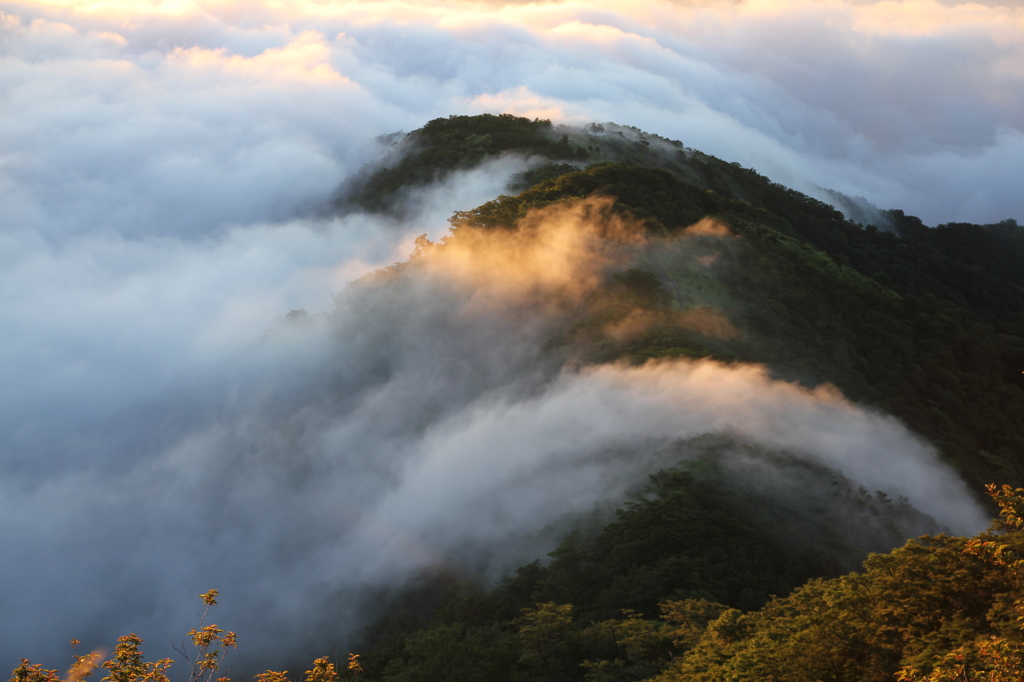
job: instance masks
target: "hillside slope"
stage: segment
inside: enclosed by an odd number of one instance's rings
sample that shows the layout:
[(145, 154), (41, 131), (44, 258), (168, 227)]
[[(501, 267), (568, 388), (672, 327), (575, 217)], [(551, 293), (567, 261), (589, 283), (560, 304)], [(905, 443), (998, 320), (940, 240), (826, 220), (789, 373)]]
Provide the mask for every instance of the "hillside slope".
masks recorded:
[[(665, 296), (643, 304), (652, 311), (684, 311), (705, 307), (724, 315), (739, 332), (729, 340), (698, 335), (664, 318), (628, 344), (613, 348), (596, 344), (583, 321), (571, 336), (590, 361), (700, 355), (765, 363), (778, 375), (812, 385), (830, 381), (854, 400), (895, 415), (934, 444), (976, 486), (992, 480), (1024, 483), (1024, 229), (1013, 221), (987, 226), (955, 224), (930, 229), (898, 210), (881, 213), (885, 229), (852, 223), (833, 207), (775, 183), (753, 172), (666, 140), (612, 124), (572, 128), (507, 116), (440, 118), (406, 137), (406, 157), (392, 169), (379, 169), (357, 203), (372, 206), (386, 203), (390, 187), (404, 186), (412, 177), (435, 178), (456, 167), (472, 165), (489, 154), (513, 152), (576, 160), (538, 166), (535, 179), (550, 175), (517, 195), (502, 197), (452, 218), (454, 229), (513, 227), (531, 210), (560, 202), (600, 196), (615, 200), (615, 210), (645, 223), (649, 234), (670, 239), (650, 247), (639, 268), (654, 275)], [(714, 268), (696, 271), (674, 257), (670, 237), (708, 217), (723, 223), (738, 239), (715, 252), (723, 256)], [(467, 142), (479, 126), (493, 141), (486, 152)], [(691, 287), (694, 277), (704, 280), (705, 289)]]
[[(832, 206), (668, 139), (612, 124), (575, 128), (505, 117), (437, 119), (395, 147), (392, 167), (379, 168), (352, 204), (386, 210), (411, 177), (425, 183), (500, 153), (532, 157), (531, 169), (509, 179), (509, 194), (452, 216), (450, 236), (436, 244), (421, 240), (411, 261), (378, 273), (360, 286), (388, 287), (414, 271), (423, 255), (526, 232), (546, 217), (573, 210), (589, 216), (608, 261), (596, 284), (557, 317), (546, 333), (546, 352), (567, 368), (687, 360), (763, 364), (773, 377), (813, 387), (831, 383), (854, 402), (897, 417), (936, 448), (976, 491), (991, 481), (1024, 483), (1024, 229), (1011, 220), (994, 225), (950, 224), (931, 229), (898, 210), (883, 211), (835, 194), (836, 204), (873, 224), (854, 223)], [(959, 558), (965, 541), (939, 536), (869, 560), (866, 574), (839, 578), (871, 552), (886, 551), (908, 537), (940, 530), (933, 520), (907, 504), (859, 488), (832, 468), (811, 466), (799, 456), (720, 434), (666, 444), (681, 463), (655, 474), (648, 490), (619, 511), (616, 520), (571, 536), (546, 562), (528, 563), (494, 589), (444, 570), (391, 597), (384, 615), (366, 634), (368, 676), (386, 680), (633, 680), (662, 672), (662, 679), (890, 679), (901, 664), (930, 669), (932, 658), (977, 636), (1015, 633), (1007, 602), (1018, 588), (1010, 575), (979, 560)], [(495, 142), (487, 152), (460, 135), (484, 125)], [(774, 478), (750, 478), (751, 461), (770, 462)], [(502, 126), (529, 133), (522, 145), (494, 131)], [(858, 615), (835, 629), (835, 609)], [(894, 631), (879, 633), (872, 624), (888, 619)]]

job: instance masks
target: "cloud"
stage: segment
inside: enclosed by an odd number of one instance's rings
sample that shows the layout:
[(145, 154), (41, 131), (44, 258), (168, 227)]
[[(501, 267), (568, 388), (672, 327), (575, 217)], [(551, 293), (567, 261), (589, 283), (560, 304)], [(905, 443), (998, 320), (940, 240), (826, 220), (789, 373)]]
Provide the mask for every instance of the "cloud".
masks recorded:
[(28, 467), (49, 471), (61, 449), (49, 453), (51, 439), (109, 418), (133, 404), (188, 386), (197, 405), (205, 403), (204, 392), (241, 372), (259, 372), (261, 365), (249, 366), (237, 357), (257, 345), (274, 320), (297, 308), (316, 313), (330, 309), (333, 294), (361, 275), (407, 256), (417, 234), (443, 235), (452, 205), (477, 205), (499, 193), (510, 175), (527, 167), (522, 159), (507, 157), (407, 198), (417, 209), (407, 223), (356, 213), (340, 218), (297, 218), (284, 222), (228, 227), (202, 237), (120, 235), (109, 229), (52, 241), (37, 233), (15, 230), (3, 237), (4, 266), (0, 271), (0, 324), (8, 331), (0, 341), (0, 356), (9, 359), (0, 370), (0, 420), (8, 435), (0, 471)]
[[(332, 311), (332, 296), (350, 280), (408, 255), (416, 235), (443, 236), (448, 215), (492, 199), (527, 161), (505, 157), (408, 199), (413, 209), (404, 223), (368, 215), (324, 216), (334, 190), (384, 151), (373, 138), (448, 114), (503, 110), (576, 122), (616, 120), (671, 137), (800, 187), (824, 185), (936, 221), (1024, 218), (1020, 192), (1022, 131), (1021, 10), (996, 3), (791, 1), (707, 2), (301, 2), (24, 2), (0, 0), (0, 416), (0, 574), (11, 589), (1, 595), (0, 661), (54, 660), (70, 637), (109, 645), (113, 636), (135, 629), (158, 648), (194, 624), (190, 595), (220, 586), (225, 620), (271, 655), (306, 636), (308, 610), (339, 591), (367, 585), (371, 567), (396, 578), (475, 544), (494, 568), (537, 548), (536, 525), (621, 495), (632, 482), (612, 452), (642, 436), (682, 437), (708, 429), (730, 429), (845, 469), (858, 480), (907, 495), (952, 524), (973, 529), (981, 521), (930, 451), (896, 423), (827, 395), (769, 381), (758, 368), (686, 363), (570, 372), (538, 349), (548, 329), (617, 255), (587, 237), (580, 214), (562, 214), (563, 232), (542, 232), (545, 257), (529, 243), (508, 244), (530, 278), (493, 254), (483, 272), (453, 250), (423, 259), (402, 288), (352, 287)], [(493, 533), (519, 537), (524, 544), (507, 556), (487, 543)], [(459, 525), (468, 508), (480, 523)]]
[[(262, 334), (259, 321), (334, 283), (325, 251), (344, 250), (353, 230), (362, 237), (391, 229), (359, 214), (321, 224), (295, 222), (236, 230), (202, 242), (157, 241), (78, 245), (61, 259), (13, 279), (38, 282), (46, 272), (93, 278), (93, 286), (61, 307), (56, 293), (39, 293), (40, 316), (60, 322), (69, 339), (65, 348), (49, 349), (53, 368), (27, 357), (25, 375), (5, 384), (29, 391), (9, 432), (0, 493), (0, 536), (11, 549), (0, 560), (4, 583), (20, 586), (4, 595), (4, 612), (20, 614), (0, 627), (0, 656), (54, 660), (61, 643), (75, 636), (91, 647), (130, 630), (145, 634), (150, 654), (158, 654), (194, 622), (190, 596), (216, 586), (224, 595), (217, 620), (238, 630), (246, 654), (235, 665), (259, 669), (349, 633), (358, 625), (363, 595), (443, 564), (469, 575), (493, 575), (552, 548), (552, 524), (622, 499), (650, 471), (678, 460), (665, 442), (719, 431), (837, 469), (859, 484), (904, 496), (957, 531), (979, 529), (984, 517), (955, 475), (938, 463), (934, 452), (893, 419), (861, 410), (827, 387), (814, 391), (770, 379), (763, 367), (685, 361), (575, 369), (545, 343), (612, 269), (622, 268), (644, 247), (602, 199), (535, 211), (516, 232), (460, 232), (444, 244), (423, 244), (408, 264), (368, 275), (342, 291), (330, 312), (288, 315)], [(16, 331), (41, 327), (42, 320), (16, 320)], [(451, 181), (461, 186), (483, 183), (471, 174)], [(324, 603), (331, 605), (329, 634), (324, 635)]]
[(574, 120), (614, 120), (649, 129), (804, 188), (820, 184), (919, 215), (931, 223), (953, 220), (996, 221), (1024, 213), (1002, 179), (1019, 174), (1017, 149), (1024, 124), (1024, 76), (1019, 36), (1024, 11), (1005, 4), (786, 0), (706, 3), (622, 2), (493, 4), (455, 2), (213, 3), (0, 3), (4, 16), (4, 178), (23, 222), (51, 229), (105, 223), (120, 231), (205, 231), (226, 223), (285, 217), (298, 206), (318, 200), (374, 153), (369, 141), (377, 134), (412, 128), (437, 115), (498, 109)]

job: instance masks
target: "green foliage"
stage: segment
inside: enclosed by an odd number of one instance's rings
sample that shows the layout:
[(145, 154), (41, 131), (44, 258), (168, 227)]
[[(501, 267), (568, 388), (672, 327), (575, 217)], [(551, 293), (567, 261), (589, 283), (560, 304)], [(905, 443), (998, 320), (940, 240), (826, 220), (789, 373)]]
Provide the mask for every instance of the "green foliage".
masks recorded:
[(570, 673), (571, 669), (567, 664), (575, 659), (574, 650), (578, 648), (572, 614), (572, 604), (557, 604), (553, 602), (543, 602), (521, 610), (521, 616), (513, 621), (512, 625), (516, 628), (516, 638), (520, 654), (520, 664), (534, 675), (544, 678), (560, 678)]
[(29, 659), (21, 659), (20, 665), (13, 670), (10, 682), (61, 682), (61, 678), (58, 674), (56, 669), (49, 670), (42, 667), (42, 664), (32, 664)]
[[(391, 166), (382, 168), (371, 174), (362, 186), (348, 200), (367, 209), (380, 211), (393, 210), (401, 194), (409, 189), (442, 179), (454, 170), (469, 168), (487, 158), (511, 151), (558, 160), (586, 159), (588, 153), (581, 148), (572, 148), (566, 136), (556, 136), (550, 121), (517, 117), (509, 114), (492, 115), (484, 114), (477, 116), (454, 116), (432, 120), (422, 128), (407, 135), (394, 155), (398, 157)], [(538, 171), (540, 178), (545, 171)]]
[(468, 628), (460, 624), (447, 625), (439, 624), (413, 633), (405, 639), (403, 651), (390, 660), (381, 678), (389, 682), (433, 682), (437, 680), (448, 680), (452, 682), (486, 682), (503, 679), (517, 665), (518, 653), (512, 634), (503, 630), (496, 625)]
[(689, 225), (728, 206), (744, 212), (750, 209), (749, 205), (726, 200), (718, 195), (684, 183), (665, 170), (605, 162), (591, 165), (579, 172), (565, 174), (535, 186), (514, 197), (503, 195), (470, 211), (456, 212), (451, 220), (453, 227), (513, 228), (528, 210), (568, 199), (595, 196), (607, 196), (617, 199), (617, 210), (636, 219), (647, 221), (652, 228), (659, 226), (678, 229)]
[[(892, 527), (891, 544), (897, 544), (906, 534), (907, 509), (898, 503), (854, 489), (831, 472), (727, 439), (707, 437), (668, 445), (682, 458), (694, 452), (713, 453), (700, 462), (652, 476), (650, 487), (619, 512), (616, 519), (596, 535), (572, 537), (553, 553), (549, 565), (528, 564), (491, 591), (460, 584), (437, 608), (433, 620), (391, 628), (387, 638), (377, 631), (379, 646), (368, 642), (371, 679), (417, 680), (428, 671), (438, 679), (466, 679), (473, 666), (502, 661), (490, 679), (561, 680), (579, 679), (608, 680), (642, 679), (660, 672), (670, 660), (696, 646), (711, 622), (719, 640), (739, 637), (738, 609), (760, 608), (773, 594), (786, 594), (815, 575), (836, 575), (858, 563), (873, 545), (867, 540)], [(782, 471), (777, 482), (744, 483), (736, 470), (765, 457)]]
[[(171, 659), (163, 659), (153, 662), (144, 662), (143, 657), (143, 652), (140, 648), (143, 640), (133, 633), (119, 638), (118, 643), (110, 659), (101, 665), (109, 672), (107, 676), (103, 678), (102, 682), (170, 682), (166, 672), (172, 663)], [(211, 671), (216, 670), (215, 666)]]
[(631, 268), (621, 272), (612, 274), (610, 289), (614, 292), (619, 292), (632, 307), (654, 309), (667, 305), (671, 296), (662, 284), (657, 274), (649, 270), (638, 268)]
[(619, 617), (598, 622), (584, 629), (580, 635), (590, 655), (596, 655), (600, 657), (582, 661), (579, 666), (585, 671), (585, 679), (595, 681), (626, 679), (639, 679), (659, 672), (664, 665), (665, 659), (671, 655), (673, 647), (671, 627), (664, 622), (644, 619), (626, 608)]
[(577, 172), (580, 168), (574, 165), (565, 163), (549, 163), (540, 167), (514, 174), (509, 182), (509, 190), (520, 192), (547, 181), (569, 173)]
[(655, 680), (659, 682), (682, 680), (816, 680), (858, 681), (899, 679), (905, 682), (999, 681), (1020, 680), (1024, 675), (1024, 649), (1019, 616), (1024, 608), (1019, 557), (1024, 544), (1018, 513), (1024, 506), (1024, 490), (989, 486), (990, 493), (1001, 509), (1003, 535), (986, 533), (972, 539), (926, 536), (888, 554), (872, 555), (864, 565), (865, 571), (830, 580), (813, 580), (787, 597), (773, 600), (757, 613), (731, 614), (732, 626), (723, 638), (719, 622), (711, 623), (696, 645)]
[[(758, 610), (741, 610), (700, 598), (662, 599), (656, 616), (626, 609), (604, 618), (593, 617), (594, 610), (556, 601), (536, 601), (520, 609), (518, 617), (485, 625), (440, 623), (407, 635), (406, 657), (391, 661), (385, 680), (476, 679), (467, 671), (501, 660), (502, 667), (489, 670), (487, 679), (528, 680), (708, 680), (846, 681), (889, 680), (900, 670), (932, 677), (904, 679), (1016, 679), (1005, 674), (1020, 660), (1020, 640), (1015, 603), (1022, 587), (1012, 567), (989, 561), (970, 550), (972, 540), (941, 536), (925, 536), (887, 554), (871, 554), (862, 572), (831, 579), (812, 579), (787, 596), (773, 598)], [(523, 592), (508, 588), (517, 582), (529, 581), (535, 596), (544, 594), (548, 576), (567, 553), (561, 551), (550, 569), (536, 576), (536, 565), (490, 594), (493, 601), (511, 601)], [(1012, 552), (1024, 548), (1024, 533), (1015, 530), (1000, 539)], [(574, 551), (572, 577), (584, 581), (590, 571), (581, 567), (580, 551)], [(941, 677), (958, 664), (974, 677)], [(985, 533), (974, 540), (988, 543), (996, 537)], [(489, 639), (470, 637), (470, 633), (488, 631)]]
[(659, 605), (662, 620), (666, 621), (670, 626), (668, 633), (675, 648), (683, 652), (690, 650), (699, 642), (709, 623), (717, 620), (725, 611), (730, 610), (724, 605), (702, 599), (685, 599), (664, 601)]
[[(958, 638), (967, 642), (942, 655), (933, 655), (931, 661), (911, 661), (897, 672), (897, 679), (903, 682), (947, 682), (962, 681), (1009, 682), (1024, 679), (1024, 643), (1020, 634), (1024, 627), (1024, 599), (1021, 595), (1021, 579), (1024, 575), (1024, 562), (1019, 551), (1022, 544), (1019, 537), (1024, 529), (1024, 489), (989, 484), (987, 488), (990, 496), (1000, 509), (1000, 520), (994, 527), (1010, 530), (1011, 537), (995, 538), (990, 534), (968, 540), (963, 553), (977, 557), (993, 568), (1006, 569), (1012, 590), (1003, 601), (1013, 600), (1012, 608), (993, 609), (988, 615), (989, 620), (995, 620), (992, 614), (1002, 615), (1004, 621), (1010, 620), (1005, 614), (1016, 615), (1016, 627), (1011, 632), (1005, 624), (1000, 634), (990, 634), (976, 630)], [(927, 670), (930, 663), (932, 669), (927, 675), (922, 674), (922, 669)]]
[(964, 553), (966, 539), (940, 536), (923, 538), (887, 555), (873, 555), (865, 565), (865, 572), (836, 579), (811, 581), (786, 598), (773, 600), (760, 611), (744, 615), (735, 614), (724, 637), (719, 624), (710, 626), (697, 645), (657, 679), (661, 682), (680, 680), (889, 680), (902, 663), (928, 663), (952, 645), (992, 630), (993, 608), (1008, 591), (1006, 572)]

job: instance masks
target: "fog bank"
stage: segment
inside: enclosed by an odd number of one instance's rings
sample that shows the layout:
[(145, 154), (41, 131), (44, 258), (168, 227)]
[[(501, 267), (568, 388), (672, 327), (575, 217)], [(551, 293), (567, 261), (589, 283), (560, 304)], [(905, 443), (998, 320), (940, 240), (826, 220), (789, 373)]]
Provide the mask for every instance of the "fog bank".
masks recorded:
[(216, 586), (223, 596), (219, 619), (267, 666), (297, 643), (318, 643), (324, 618), (346, 633), (358, 592), (442, 562), (487, 575), (547, 547), (546, 525), (618, 499), (656, 465), (665, 441), (722, 430), (838, 468), (860, 484), (905, 496), (958, 531), (979, 529), (982, 517), (932, 451), (890, 418), (865, 411), (824, 390), (813, 392), (770, 380), (759, 367), (690, 363), (574, 369), (544, 343), (609, 269), (621, 266), (629, 253), (597, 240), (585, 211), (541, 216), (523, 240), (425, 250), (396, 278), (347, 283), (412, 253), (417, 235), (444, 236), (447, 216), (493, 198), (526, 160), (504, 158), (412, 197), (406, 220), (324, 212), (337, 187), (385, 151), (376, 137), (451, 114), (506, 111), (572, 123), (611, 120), (647, 129), (801, 188), (820, 185), (919, 215), (927, 221), (1024, 219), (1022, 129), (1024, 125), (1023, 10), (995, 3), (760, 0), (745, 2), (236, 2), (0, 1), (0, 427), (0, 575), (8, 586), (0, 595), (0, 665), (27, 656), (55, 667), (67, 655), (66, 640), (110, 647), (117, 635), (136, 630), (159, 656), (194, 623), (194, 595)]
[[(144, 633), (151, 656), (170, 653), (166, 646), (194, 623), (193, 595), (215, 586), (223, 593), (216, 621), (239, 632), (243, 669), (272, 666), (284, 656), (341, 640), (362, 624), (357, 615), (368, 590), (396, 585), (438, 565), (471, 576), (491, 576), (552, 548), (552, 524), (620, 501), (658, 467), (676, 464), (664, 443), (708, 433), (724, 433), (836, 469), (856, 484), (902, 496), (958, 533), (978, 530), (985, 519), (958, 478), (938, 462), (934, 452), (893, 419), (854, 407), (829, 387), (813, 391), (769, 378), (763, 367), (688, 361), (575, 368), (568, 355), (546, 344), (554, 331), (567, 324), (608, 271), (625, 267), (641, 245), (601, 199), (535, 211), (515, 232), (461, 232), (444, 244), (421, 242), (409, 262), (367, 276), (343, 290), (328, 313), (286, 315), (257, 338), (242, 325), (220, 352), (207, 354), (172, 337), (153, 353), (170, 355), (164, 376), (135, 372), (129, 355), (104, 357), (115, 377), (88, 373), (25, 408), (21, 423), (37, 429), (37, 438), (8, 437), (0, 500), (0, 536), (12, 550), (0, 558), (0, 576), (16, 589), (3, 594), (4, 612), (19, 614), (0, 626), (0, 656), (54, 660), (73, 636), (88, 646), (107, 645), (124, 632)], [(294, 226), (288, 243), (313, 239)]]

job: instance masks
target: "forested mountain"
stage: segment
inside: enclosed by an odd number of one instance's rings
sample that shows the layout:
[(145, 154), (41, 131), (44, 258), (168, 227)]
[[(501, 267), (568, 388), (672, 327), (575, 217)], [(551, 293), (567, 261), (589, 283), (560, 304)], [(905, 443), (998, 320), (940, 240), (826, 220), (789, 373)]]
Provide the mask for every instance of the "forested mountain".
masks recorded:
[[(826, 190), (816, 199), (674, 141), (611, 123), (574, 127), (505, 115), (452, 116), (388, 140), (390, 151), (358, 181), (339, 189), (330, 212), (380, 212), (401, 219), (416, 190), (512, 154), (525, 169), (508, 178), (507, 194), (452, 215), (449, 234), (433, 243), (423, 235), (407, 260), (365, 276), (339, 293), (323, 324), (359, 323), (358, 344), (384, 350), (442, 330), (414, 354), (339, 368), (323, 401), (339, 412), (375, 392), (403, 363), (415, 365), (429, 388), (438, 374), (457, 375), (477, 387), (449, 398), (453, 404), (484, 404), (473, 415), (485, 423), (503, 408), (521, 409), (519, 425), (539, 418), (520, 406), (549, 390), (556, 398), (600, 384), (629, 388), (594, 399), (592, 424), (566, 409), (552, 418), (600, 432), (599, 415), (626, 411), (633, 429), (601, 441), (566, 474), (552, 463), (550, 477), (618, 477), (618, 507), (546, 522), (561, 534), (558, 549), (496, 576), (470, 561), (439, 559), (414, 579), (364, 595), (368, 624), (355, 640), (341, 635), (327, 645), (361, 652), (345, 675), (388, 682), (518, 680), (769, 680), (1018, 679), (1024, 667), (1021, 615), (1024, 490), (991, 488), (986, 510), (1004, 520), (991, 532), (969, 539), (949, 535), (961, 509), (925, 495), (959, 476), (980, 502), (989, 482), (1024, 487), (1024, 229), (1016, 223), (924, 225), (916, 218)], [(417, 423), (402, 426), (437, 438), (447, 405), (427, 394)], [(677, 408), (675, 384), (691, 382), (693, 424), (677, 430), (663, 426)], [(752, 390), (782, 429), (759, 423), (732, 395)], [(526, 456), (540, 444), (511, 427), (500, 452)], [(864, 483), (888, 476), (923, 494), (911, 501)], [(852, 433), (874, 450), (844, 468), (844, 441)], [(307, 676), (308, 682), (333, 682), (339, 673), (322, 658)], [(25, 663), (16, 682), (53, 680)], [(141, 677), (108, 677), (115, 682), (165, 679), (139, 668)], [(390, 462), (375, 463), (374, 477), (395, 477)], [(521, 506), (537, 505), (539, 492), (523, 488)], [(913, 449), (914, 464), (901, 469), (900, 450)], [(262, 682), (283, 682), (283, 674), (269, 672)], [(587, 449), (566, 439), (561, 450)], [(296, 313), (288, 323), (313, 323)], [(623, 395), (640, 404), (611, 403)]]
[[(1011, 220), (995, 225), (952, 224), (931, 228), (898, 210), (884, 211), (842, 196), (835, 203), (869, 224), (853, 222), (832, 206), (683, 145), (612, 124), (555, 128), (542, 121), (487, 116), (439, 118), (394, 147), (393, 166), (378, 169), (353, 203), (382, 210), (401, 210), (401, 189), (477, 163), (488, 154), (521, 153), (544, 159), (509, 181), (510, 194), (452, 216), (452, 235), (439, 245), (421, 241), (421, 250), (450, 248), (470, 233), (519, 231), (532, 213), (577, 202), (605, 201), (602, 239), (641, 245), (583, 301), (575, 315), (551, 333), (550, 346), (578, 363), (644, 362), (677, 357), (763, 364), (773, 376), (814, 386), (828, 381), (852, 400), (896, 416), (936, 447), (977, 491), (989, 481), (1024, 483), (1024, 230)], [(1019, 639), (1012, 602), (1020, 593), (1017, 573), (963, 553), (965, 540), (933, 535), (886, 555), (873, 555), (862, 571), (842, 578), (871, 552), (886, 551), (908, 537), (941, 529), (907, 504), (859, 490), (843, 478), (749, 443), (707, 437), (670, 446), (702, 453), (653, 476), (649, 489), (596, 534), (571, 536), (548, 562), (529, 563), (492, 590), (442, 573), (392, 597), (387, 614), (365, 633), (367, 675), (383, 680), (630, 679), (889, 680), (903, 666), (907, 677), (927, 674), (949, 650), (995, 635)], [(730, 469), (723, 451), (786, 463), (790, 484), (753, 483)], [(385, 276), (416, 266), (415, 258)]]
[[(1024, 229), (1011, 220), (995, 225), (952, 224), (931, 228), (898, 210), (876, 212), (880, 225), (855, 224), (831, 206), (773, 182), (756, 173), (661, 138), (611, 124), (554, 128), (548, 122), (487, 115), (436, 120), (405, 138), (394, 167), (378, 169), (353, 203), (384, 208), (400, 205), (398, 190), (479, 162), (488, 154), (519, 152), (556, 160), (510, 180), (513, 185), (534, 182), (532, 187), (453, 216), (453, 229), (511, 229), (532, 209), (593, 196), (614, 199), (614, 211), (642, 222), (647, 233), (665, 240), (649, 247), (631, 271), (613, 276), (600, 296), (631, 300), (610, 312), (596, 303), (589, 309), (603, 322), (608, 314), (628, 315), (627, 306), (637, 305), (659, 319), (625, 344), (598, 343), (588, 332), (587, 316), (565, 333), (590, 360), (603, 363), (626, 355), (636, 362), (648, 357), (701, 356), (765, 363), (776, 375), (810, 383), (832, 382), (851, 398), (897, 416), (930, 441), (977, 487), (990, 480), (1024, 483), (1024, 253)], [(672, 253), (671, 237), (706, 217), (722, 222), (737, 239), (711, 248), (719, 259), (713, 275), (695, 270)], [(668, 313), (703, 308), (724, 313), (742, 333), (726, 338), (699, 334)]]

